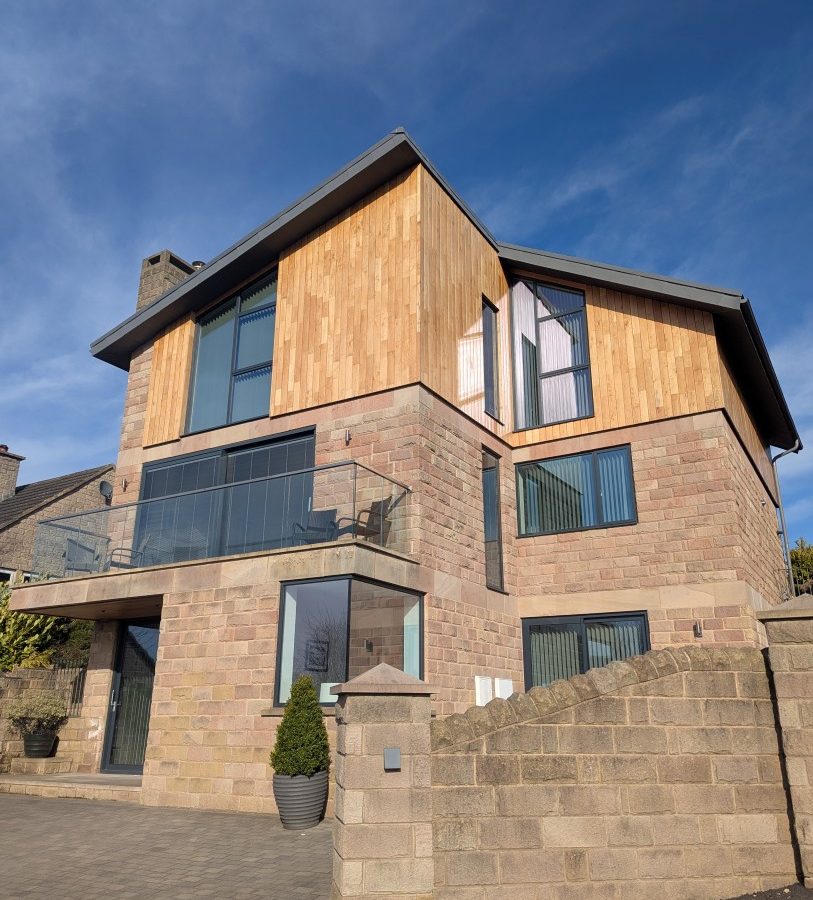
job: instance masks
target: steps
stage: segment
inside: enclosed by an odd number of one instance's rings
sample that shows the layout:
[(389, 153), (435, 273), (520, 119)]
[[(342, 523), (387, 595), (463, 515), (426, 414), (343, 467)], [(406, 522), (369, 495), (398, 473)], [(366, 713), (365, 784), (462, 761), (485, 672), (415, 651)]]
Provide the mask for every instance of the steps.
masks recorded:
[(141, 792), (141, 776), (113, 775), (86, 775), (78, 773), (58, 774), (22, 774), (10, 773), (0, 775), (0, 794), (18, 794), (50, 798), (62, 798), (117, 801), (122, 802), (139, 803)]
[(53, 775), (70, 773), (73, 769), (73, 763), (71, 759), (48, 758), (34, 758), (18, 757), (10, 760), (10, 770), (11, 774), (30, 775)]

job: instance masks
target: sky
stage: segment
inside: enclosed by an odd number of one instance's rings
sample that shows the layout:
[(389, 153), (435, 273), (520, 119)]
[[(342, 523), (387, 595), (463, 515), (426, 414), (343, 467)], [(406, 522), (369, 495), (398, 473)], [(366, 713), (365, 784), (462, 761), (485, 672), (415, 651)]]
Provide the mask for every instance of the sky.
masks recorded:
[(188, 260), (208, 260), (314, 186), (398, 125), (405, 128), (499, 239), (739, 290), (751, 300), (803, 440), (810, 449), (779, 463), (791, 539), (813, 536), (813, 380), (810, 376), (813, 320), (807, 271), (813, 226), (813, 3), (799, 2), (631, 0), (529, 3), (319, 0), (162, 0), (158, 2), (2, 0), (0, 14), (0, 441), (24, 456), (21, 483), (116, 460), (126, 375), (90, 356), (89, 343), (133, 312), (141, 259), (166, 246)]

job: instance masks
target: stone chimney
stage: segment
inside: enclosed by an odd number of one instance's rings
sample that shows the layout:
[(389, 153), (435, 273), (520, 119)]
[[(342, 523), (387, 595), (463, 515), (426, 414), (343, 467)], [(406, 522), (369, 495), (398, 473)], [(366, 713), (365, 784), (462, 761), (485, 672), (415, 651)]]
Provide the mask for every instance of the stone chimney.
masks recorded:
[(15, 494), (20, 463), (25, 459), (23, 457), (9, 452), (8, 446), (4, 444), (0, 444), (0, 501), (7, 499)]
[(136, 309), (139, 310), (150, 304), (203, 265), (196, 263), (191, 264), (165, 249), (143, 260), (142, 264)]

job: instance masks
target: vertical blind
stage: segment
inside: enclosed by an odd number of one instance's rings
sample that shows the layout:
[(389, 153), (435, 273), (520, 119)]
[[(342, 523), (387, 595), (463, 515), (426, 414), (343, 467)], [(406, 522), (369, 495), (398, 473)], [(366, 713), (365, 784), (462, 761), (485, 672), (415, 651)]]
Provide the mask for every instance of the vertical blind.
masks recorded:
[(502, 551), (498, 473), (498, 458), (484, 449), (482, 456), (482, 480), (484, 515), (485, 564), (487, 587), (503, 590)]
[(629, 446), (517, 465), (519, 528), (522, 535), (557, 533), (593, 527), (631, 522), (635, 520), (634, 492), (630, 451)]
[(512, 324), (515, 368), (515, 411), (517, 428), (529, 428), (592, 415), (592, 397), (584, 293), (560, 287), (522, 280), (512, 286)]
[(566, 679), (596, 667), (644, 653), (648, 648), (648, 627), (645, 612), (621, 615), (580, 617), (576, 616), (553, 619), (530, 619), (524, 621), (524, 635), (527, 689), (536, 686), (546, 686), (558, 679)]

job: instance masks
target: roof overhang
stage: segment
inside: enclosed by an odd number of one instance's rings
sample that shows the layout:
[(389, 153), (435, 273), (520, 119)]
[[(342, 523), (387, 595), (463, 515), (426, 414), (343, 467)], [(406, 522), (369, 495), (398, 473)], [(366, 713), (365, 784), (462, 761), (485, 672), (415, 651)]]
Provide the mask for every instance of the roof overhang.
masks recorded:
[(749, 301), (736, 291), (679, 280), (610, 265), (503, 243), (498, 243), (499, 256), (507, 269), (545, 276), (569, 279), (662, 300), (704, 310), (714, 315), (716, 332), (738, 384), (746, 396), (749, 406), (765, 439), (770, 445), (784, 449), (795, 448), (800, 439)]
[(396, 129), (341, 170), (235, 244), (159, 298), (96, 340), (90, 347), (95, 357), (125, 370), (129, 369), (132, 354), (162, 330), (187, 313), (204, 308), (273, 262), (283, 250), (342, 212), (400, 173), (419, 163), (428, 169), (448, 194), (496, 250), (496, 240), (442, 177), (425, 155), (403, 129)]

